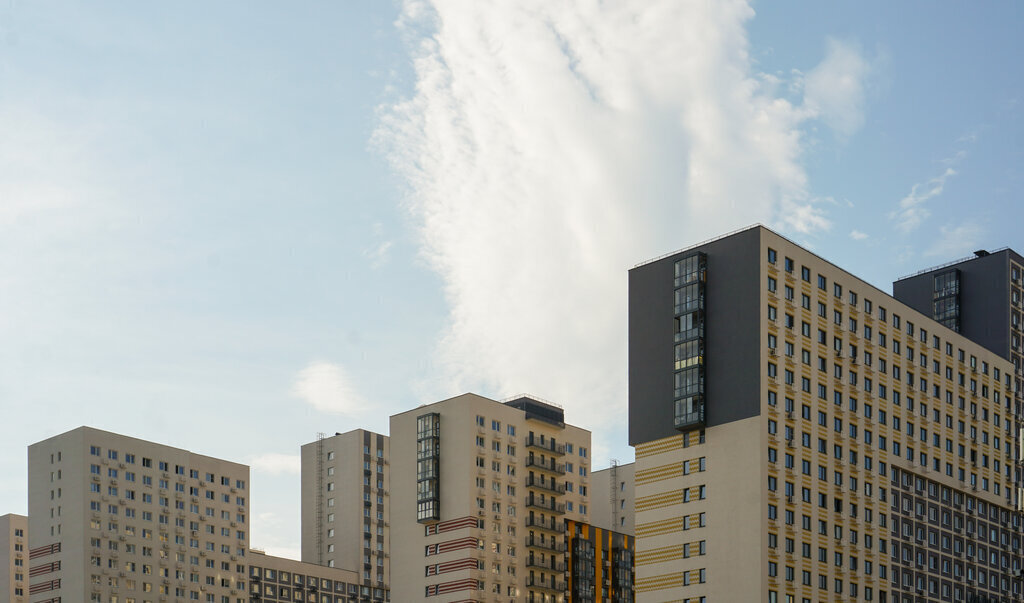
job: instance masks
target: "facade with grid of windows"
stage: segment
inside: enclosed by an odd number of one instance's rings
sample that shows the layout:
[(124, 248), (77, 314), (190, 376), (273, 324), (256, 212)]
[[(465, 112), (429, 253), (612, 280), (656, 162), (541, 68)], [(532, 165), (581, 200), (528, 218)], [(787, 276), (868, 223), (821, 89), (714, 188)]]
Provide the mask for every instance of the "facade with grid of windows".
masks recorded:
[[(1005, 357), (907, 305), (764, 227), (756, 226), (641, 265), (630, 271), (629, 314), (629, 435), (636, 452), (635, 485), (636, 583), (637, 601), (693, 601), (720, 600), (784, 602), (839, 601), (915, 602), (926, 601), (1007, 601), (1021, 598), (1021, 519), (1016, 470), (1020, 457), (1019, 408), (1015, 403), (1014, 365)], [(949, 286), (938, 292), (946, 309)]]
[(335, 568), (268, 555), (258, 550), (251, 550), (248, 564), (249, 598), (250, 603), (368, 603), (386, 600), (387, 594), (384, 589), (363, 584), (359, 572)]
[(247, 600), (246, 561), (249, 539), (249, 470), (247, 466), (97, 429), (82, 427), (28, 446), (30, 600), (34, 603), (51, 603), (77, 601), (152, 603), (159, 601), (203, 601), (215, 603), (241, 603)]
[(29, 601), (28, 594), (29, 587), (28, 540), (27, 532), (28, 526), (28, 520), (26, 516), (14, 514), (0, 515), (0, 598), (10, 603), (25, 603)]
[(634, 539), (630, 535), (581, 522), (566, 519), (566, 540), (568, 556), (567, 586), (569, 591), (569, 601), (576, 603), (630, 603), (634, 602)]
[(373, 590), (388, 589), (390, 573), (390, 442), (388, 436), (358, 429), (320, 438), (301, 447), (301, 525), (302, 561), (310, 563), (356, 571), (360, 577), (360, 584)]
[(566, 424), (561, 407), (525, 395), (499, 402), (470, 393), (392, 416), (390, 422), (392, 477), (391, 539), (402, 545), (392, 548), (394, 567), (402, 567), (403, 577), (391, 584), (395, 601), (563, 602), (568, 597), (566, 519), (584, 523), (589, 516), (590, 431)]

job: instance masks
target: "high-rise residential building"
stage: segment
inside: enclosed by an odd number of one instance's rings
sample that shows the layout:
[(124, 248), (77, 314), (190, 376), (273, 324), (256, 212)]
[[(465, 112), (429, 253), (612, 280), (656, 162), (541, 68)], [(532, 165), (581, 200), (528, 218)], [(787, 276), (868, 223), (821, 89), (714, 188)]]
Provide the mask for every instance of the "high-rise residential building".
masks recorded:
[(1021, 597), (1021, 514), (1013, 475), (1020, 456), (1011, 361), (909, 306), (764, 227), (756, 226), (636, 266), (629, 274), (629, 438), (636, 451), (636, 585), (638, 601), (762, 601), (775, 602), (850, 601), (892, 602), (1009, 600)]
[(302, 561), (356, 571), (360, 577), (360, 584), (373, 589), (387, 589), (389, 582), (391, 561), (390, 554), (390, 494), (390, 445), (388, 436), (359, 429), (331, 436), (323, 436), (301, 447), (301, 533)]
[(180, 449), (83, 426), (29, 446), (28, 457), (30, 591), (32, 603), (134, 601), (141, 603), (196, 600), (219, 603), (242, 603), (246, 601), (246, 555), (249, 544), (249, 467)]
[(565, 423), (564, 412), (559, 406), (523, 395), (502, 403), (470, 393), (391, 416), (390, 424), (392, 473), (392, 519), (393, 563), (403, 571), (402, 579), (391, 583), (395, 601), (564, 602), (567, 592), (566, 518), (581, 523), (589, 520), (590, 431)]
[(591, 497), (591, 523), (606, 529), (630, 535), (634, 535), (635, 463), (622, 464), (614, 463), (610, 467), (592, 472)]
[(586, 523), (566, 519), (568, 560), (567, 584), (569, 595), (566, 600), (575, 603), (632, 603), (635, 599), (634, 586), (634, 540), (632, 536)]
[(292, 603), (297, 602), (334, 603), (368, 603), (385, 601), (387, 594), (384, 589), (364, 585), (358, 571), (336, 568), (269, 555), (260, 550), (252, 549), (248, 558), (249, 601), (263, 603)]
[(0, 600), (12, 603), (27, 603), (29, 599), (29, 586), (28, 577), (29, 571), (28, 520), (26, 516), (14, 514), (0, 515)]

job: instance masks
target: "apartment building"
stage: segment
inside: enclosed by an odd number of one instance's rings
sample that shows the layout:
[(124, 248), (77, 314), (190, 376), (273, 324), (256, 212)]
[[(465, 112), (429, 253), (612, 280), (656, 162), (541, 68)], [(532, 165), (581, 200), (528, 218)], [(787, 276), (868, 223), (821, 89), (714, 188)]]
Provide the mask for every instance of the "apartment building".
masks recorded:
[(557, 405), (524, 395), (500, 402), (470, 393), (391, 416), (392, 475), (392, 531), (394, 568), (402, 567), (402, 579), (393, 581), (392, 590), (395, 601), (565, 602), (568, 590), (567, 577), (566, 519), (585, 523), (589, 517), (590, 431), (565, 423), (564, 412)]
[(566, 520), (569, 557), (568, 587), (570, 600), (574, 603), (630, 603), (635, 600), (634, 585), (634, 540), (630, 535), (606, 529), (587, 523)]
[(609, 467), (592, 473), (591, 496), (591, 523), (602, 528), (629, 535), (634, 535), (635, 497), (635, 463), (622, 464), (614, 463)]
[(248, 561), (249, 601), (265, 603), (293, 603), (298, 601), (316, 603), (367, 603), (385, 600), (386, 594), (383, 589), (364, 585), (360, 572), (298, 561), (269, 555), (259, 549), (251, 549)]
[(32, 603), (81, 601), (112, 602), (203, 601), (221, 603), (242, 603), (247, 600), (246, 559), (249, 542), (248, 466), (84, 426), (28, 446), (28, 462), (30, 591)]
[(1015, 481), (1020, 446), (1018, 409), (1014, 405), (1014, 364), (1000, 355), (762, 226), (755, 226), (636, 266), (629, 274), (629, 438), (636, 451), (636, 588), (638, 601), (864, 601), (891, 602), (1016, 600), (1021, 597), (1021, 516)]
[(28, 555), (29, 550), (27, 533), (28, 529), (28, 517), (15, 514), (0, 515), (0, 600), (6, 601), (10, 603), (27, 603), (29, 599), (29, 586), (28, 577), (29, 572)]
[(372, 591), (388, 588), (391, 564), (390, 547), (390, 445), (388, 436), (358, 429), (332, 436), (323, 436), (301, 447), (301, 541), (303, 561), (331, 567), (355, 570), (360, 576), (360, 585)]

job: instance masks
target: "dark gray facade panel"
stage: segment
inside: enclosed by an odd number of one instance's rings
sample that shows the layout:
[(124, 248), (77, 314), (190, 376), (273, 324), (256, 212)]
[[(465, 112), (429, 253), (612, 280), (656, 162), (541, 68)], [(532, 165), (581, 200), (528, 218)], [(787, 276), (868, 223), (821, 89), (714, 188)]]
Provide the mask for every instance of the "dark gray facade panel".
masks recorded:
[(1016, 261), (1021, 262), (1021, 257), (1009, 250), (1004, 250), (983, 257), (979, 257), (897, 281), (893, 283), (894, 298), (933, 318), (933, 277), (954, 268), (960, 271), (960, 333), (970, 339), (1005, 358), (1010, 360), (1010, 318), (1009, 261), (1012, 253)]
[(706, 423), (709, 427), (754, 416), (760, 413), (760, 300), (761, 228), (753, 228), (731, 236), (633, 269), (629, 273), (628, 347), (629, 443), (633, 445), (678, 434), (674, 426), (674, 262), (695, 251), (707, 253), (705, 379), (706, 401)]

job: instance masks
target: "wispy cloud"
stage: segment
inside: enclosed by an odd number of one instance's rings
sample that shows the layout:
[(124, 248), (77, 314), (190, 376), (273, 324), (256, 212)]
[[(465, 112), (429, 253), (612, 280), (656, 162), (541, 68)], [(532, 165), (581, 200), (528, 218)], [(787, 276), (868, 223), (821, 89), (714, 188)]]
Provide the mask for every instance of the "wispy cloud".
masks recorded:
[(382, 242), (375, 247), (364, 252), (364, 254), (371, 260), (371, 267), (378, 268), (386, 264), (389, 258), (388, 254), (393, 245), (392, 241), (388, 240)]
[(942, 193), (947, 179), (958, 173), (951, 167), (947, 167), (940, 175), (924, 183), (914, 184), (910, 192), (898, 202), (898, 209), (890, 214), (890, 218), (895, 220), (897, 228), (906, 233), (913, 231), (931, 214), (926, 202)]
[(867, 239), (869, 235), (861, 231), (854, 229), (849, 234), (850, 238), (854, 240), (861, 241)]
[(341, 365), (327, 362), (313, 362), (299, 372), (293, 384), (292, 394), (301, 399), (318, 411), (336, 414), (356, 414), (366, 409), (366, 402), (354, 387), (348, 374)]
[(825, 59), (817, 66), (806, 74), (803, 79), (804, 95), (804, 108), (811, 115), (820, 119), (826, 123), (841, 136), (848, 137), (861, 128), (864, 122), (865, 82), (870, 71), (870, 66), (855, 43), (834, 39), (828, 39)]
[(253, 470), (259, 471), (274, 475), (285, 474), (291, 474), (298, 475), (301, 469), (300, 456), (276, 453), (267, 453), (249, 459), (249, 464)]
[(854, 46), (830, 41), (822, 66), (811, 72), (806, 105), (774, 95), (778, 80), (757, 75), (750, 59), (746, 23), (754, 14), (747, 2), (683, 3), (667, 0), (606, 3), (575, 3), (529, 0), (507, 3), (405, 1), (401, 23), (415, 52), (416, 95), (385, 109), (376, 139), (408, 186), (408, 204), (421, 228), (423, 253), (445, 281), (451, 319), (437, 357), (447, 376), (446, 389), (502, 393), (525, 390), (556, 399), (598, 421), (620, 422), (625, 395), (625, 269), (642, 259), (758, 220), (803, 234), (816, 234), (832, 225), (823, 205), (813, 203), (803, 165), (803, 127), (818, 118), (847, 136), (863, 122), (862, 80), (867, 70)]

